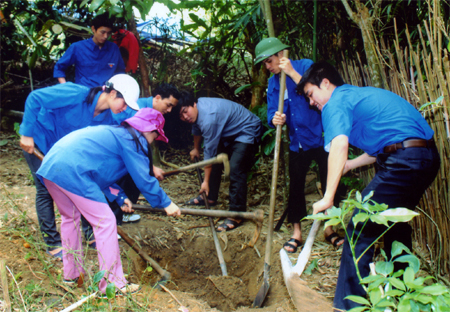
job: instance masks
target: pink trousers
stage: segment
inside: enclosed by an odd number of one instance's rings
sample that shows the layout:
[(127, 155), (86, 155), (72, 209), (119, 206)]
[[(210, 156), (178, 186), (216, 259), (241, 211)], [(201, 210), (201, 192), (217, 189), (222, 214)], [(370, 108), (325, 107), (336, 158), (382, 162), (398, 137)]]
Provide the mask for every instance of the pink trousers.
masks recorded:
[(81, 213), (91, 225), (93, 229), (97, 247), (99, 264), (100, 270), (105, 270), (109, 281), (102, 279), (99, 285), (99, 290), (104, 293), (109, 282), (114, 283), (117, 288), (121, 288), (127, 284), (123, 272), (117, 235), (116, 219), (110, 208), (107, 204), (91, 200), (72, 193), (64, 189), (52, 182), (44, 178), (44, 182), (48, 190), (56, 204), (61, 216), (62, 221), (61, 226), (61, 232), (63, 252), (63, 267), (64, 279), (71, 280), (77, 278), (81, 273), (85, 273), (83, 266), (84, 257), (81, 242), (80, 219)]

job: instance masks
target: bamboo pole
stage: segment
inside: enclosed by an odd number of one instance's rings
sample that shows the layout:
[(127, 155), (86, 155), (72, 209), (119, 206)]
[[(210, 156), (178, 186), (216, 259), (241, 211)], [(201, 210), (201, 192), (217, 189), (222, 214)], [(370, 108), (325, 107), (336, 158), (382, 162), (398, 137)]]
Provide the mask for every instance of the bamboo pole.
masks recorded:
[[(435, 20), (430, 19), (424, 26), (425, 38), (422, 29), (418, 27), (421, 45), (413, 46), (410, 39), (410, 35), (407, 26), (405, 34), (408, 42), (408, 47), (401, 48), (398, 37), (393, 41), (394, 53), (390, 53), (385, 47), (383, 41), (378, 42), (382, 47), (383, 54), (388, 56), (388, 63), (382, 63), (382, 70), (386, 79), (386, 87), (408, 100), (416, 109), (426, 103), (434, 101), (443, 94), (444, 99), (441, 104), (431, 105), (421, 112), (435, 133), (436, 144), (441, 157), (441, 166), (436, 179), (423, 195), (419, 205), (423, 210), (427, 217), (421, 216), (414, 221), (415, 228), (414, 235), (421, 245), (430, 250), (432, 261), (430, 265), (436, 274), (447, 274), (450, 269), (450, 240), (438, 237), (450, 237), (450, 223), (448, 222), (450, 214), (450, 122), (449, 118), (450, 94), (450, 64), (447, 51), (442, 49), (439, 40), (442, 35)], [(358, 55), (356, 60), (342, 61), (342, 71), (347, 82), (356, 85), (372, 85), (369, 68), (363, 65)], [(361, 172), (361, 177), (367, 182), (371, 171)]]
[(11, 312), (11, 304), (9, 296), (9, 292), (7, 276), (6, 269), (6, 264), (4, 259), (0, 259), (0, 270), (1, 282), (3, 291), (4, 305), (4, 311)]

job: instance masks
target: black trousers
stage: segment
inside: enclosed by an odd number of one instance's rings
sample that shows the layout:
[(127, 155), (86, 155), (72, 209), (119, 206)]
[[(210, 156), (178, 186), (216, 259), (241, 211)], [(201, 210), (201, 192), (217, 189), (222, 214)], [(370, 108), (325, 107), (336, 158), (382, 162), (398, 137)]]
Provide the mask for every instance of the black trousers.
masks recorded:
[[(230, 165), (229, 210), (244, 212), (246, 211), (247, 193), (247, 175), (250, 171), (254, 163), (258, 145), (256, 144), (248, 144), (234, 141), (225, 147), (222, 141), (220, 142), (218, 148), (218, 154), (225, 153), (228, 155)], [(210, 189), (208, 199), (213, 201), (217, 201), (220, 187), (223, 164), (212, 165), (212, 169), (209, 184)]]
[[(307, 215), (304, 189), (306, 176), (309, 170), (312, 160), (315, 160), (319, 168), (319, 174), (323, 192), (325, 193), (327, 177), (328, 153), (321, 147), (305, 150), (301, 149), (297, 152), (289, 151), (289, 166), (290, 184), (288, 204), (288, 223), (299, 223), (301, 219)], [(334, 199), (334, 205), (338, 206), (340, 201), (345, 197), (346, 191), (346, 186), (340, 183)]]

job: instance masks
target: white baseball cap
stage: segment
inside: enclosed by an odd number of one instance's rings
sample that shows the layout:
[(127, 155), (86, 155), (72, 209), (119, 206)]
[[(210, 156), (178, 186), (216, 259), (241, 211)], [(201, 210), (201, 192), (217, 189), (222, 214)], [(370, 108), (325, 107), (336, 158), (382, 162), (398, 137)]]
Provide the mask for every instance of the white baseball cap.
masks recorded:
[(134, 78), (126, 74), (117, 74), (108, 80), (105, 85), (109, 88), (111, 88), (121, 93), (127, 105), (134, 110), (139, 110), (139, 106), (137, 103), (140, 94), (140, 90), (139, 85)]

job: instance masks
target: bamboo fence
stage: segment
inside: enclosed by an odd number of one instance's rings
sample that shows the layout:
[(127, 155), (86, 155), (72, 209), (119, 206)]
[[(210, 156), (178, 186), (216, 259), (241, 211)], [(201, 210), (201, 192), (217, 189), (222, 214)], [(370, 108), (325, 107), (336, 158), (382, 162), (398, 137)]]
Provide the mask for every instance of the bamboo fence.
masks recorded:
[[(422, 114), (435, 132), (435, 139), (441, 158), (441, 166), (437, 178), (425, 193), (420, 202), (418, 209), (422, 214), (412, 222), (414, 236), (421, 246), (430, 251), (432, 268), (436, 274), (445, 275), (450, 271), (450, 150), (449, 142), (450, 138), (449, 112), (450, 108), (450, 64), (447, 49), (442, 47), (442, 34), (446, 35), (438, 20), (431, 19), (424, 23), (425, 34), (422, 30), (418, 25), (421, 43), (416, 46), (412, 45), (407, 27), (405, 32), (409, 46), (404, 48), (400, 46), (398, 37), (392, 44), (392, 49), (387, 49), (382, 39), (378, 46), (384, 88), (389, 90), (403, 97), (418, 109), (427, 103), (433, 103), (420, 110)], [(372, 86), (370, 68), (362, 64), (358, 55), (357, 60), (349, 60), (341, 64), (341, 71), (346, 82), (359, 86)], [(365, 181), (370, 180), (374, 173), (372, 169), (364, 173)], [(442, 96), (442, 101), (435, 101)]]

